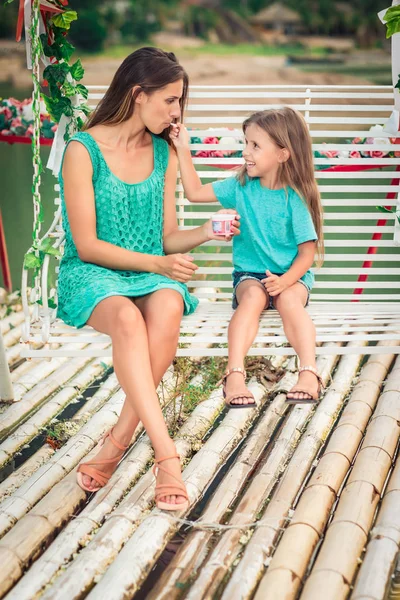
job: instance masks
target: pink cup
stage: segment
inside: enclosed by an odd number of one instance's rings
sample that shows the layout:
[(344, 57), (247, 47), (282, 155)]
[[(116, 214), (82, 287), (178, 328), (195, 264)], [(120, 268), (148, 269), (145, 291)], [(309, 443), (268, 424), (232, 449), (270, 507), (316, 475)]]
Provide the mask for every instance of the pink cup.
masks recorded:
[(231, 234), (231, 226), (237, 215), (226, 213), (219, 213), (212, 216), (212, 227), (214, 234), (223, 236)]

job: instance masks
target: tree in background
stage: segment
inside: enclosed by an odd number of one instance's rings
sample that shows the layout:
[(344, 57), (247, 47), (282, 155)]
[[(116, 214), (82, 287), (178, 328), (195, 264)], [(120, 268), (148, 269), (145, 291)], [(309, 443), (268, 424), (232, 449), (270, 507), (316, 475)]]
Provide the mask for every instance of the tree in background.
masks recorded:
[(89, 52), (98, 52), (102, 50), (108, 34), (106, 22), (100, 8), (103, 3), (95, 3), (91, 0), (71, 0), (69, 3), (71, 10), (76, 10), (78, 14), (78, 19), (74, 25), (70, 35), (72, 43), (79, 49)]

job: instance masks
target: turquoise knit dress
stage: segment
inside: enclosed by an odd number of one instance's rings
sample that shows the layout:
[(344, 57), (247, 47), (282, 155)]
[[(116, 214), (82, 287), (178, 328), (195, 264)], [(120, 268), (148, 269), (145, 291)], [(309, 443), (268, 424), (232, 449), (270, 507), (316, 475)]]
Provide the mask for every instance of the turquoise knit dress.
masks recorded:
[[(114, 175), (110, 170), (94, 138), (88, 132), (79, 132), (70, 139), (79, 142), (86, 147), (90, 155), (93, 167), (93, 184), (95, 200), (97, 238), (135, 252), (163, 256), (163, 208), (165, 172), (168, 164), (169, 151), (167, 141), (152, 134), (154, 161), (154, 169), (150, 176), (143, 181), (135, 184), (127, 184)], [(64, 253), (60, 263), (58, 283), (58, 315), (65, 323), (79, 328), (85, 325), (97, 304), (106, 298), (113, 296), (140, 297), (164, 288), (178, 291), (183, 297), (185, 314), (191, 314), (197, 307), (198, 299), (190, 294), (185, 285), (164, 276), (152, 273), (110, 269), (94, 264), (82, 261), (79, 257), (72, 237), (65, 205), (62, 169), (59, 176), (62, 206), (62, 218), (65, 235)]]

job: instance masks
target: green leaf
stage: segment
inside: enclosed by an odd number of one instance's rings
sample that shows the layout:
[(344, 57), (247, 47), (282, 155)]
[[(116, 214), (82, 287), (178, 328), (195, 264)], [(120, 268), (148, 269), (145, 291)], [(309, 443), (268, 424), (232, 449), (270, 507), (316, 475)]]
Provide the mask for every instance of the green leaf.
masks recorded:
[(86, 104), (82, 104), (76, 109), (81, 110), (87, 117), (91, 112), (91, 108)]
[(393, 209), (389, 209), (383, 206), (376, 206), (376, 209), (380, 211), (380, 212), (391, 213), (395, 212), (395, 210)]
[(400, 73), (398, 77), (399, 77), (397, 84), (395, 85), (395, 89), (398, 88), (396, 89), (400, 89)]
[(48, 96), (43, 95), (43, 99), (46, 105), (47, 110), (51, 117), (58, 123), (62, 115), (71, 116), (73, 115), (73, 109), (71, 101), (69, 98), (62, 97), (58, 98), (52, 98)]
[(63, 62), (63, 63), (48, 65), (43, 72), (43, 76), (48, 82), (53, 81), (58, 83), (63, 84), (68, 73), (69, 73), (70, 69), (67, 63)]
[(53, 27), (54, 39), (54, 43), (59, 49), (60, 58), (63, 58), (68, 63), (72, 55), (75, 50), (75, 48), (68, 40), (65, 35), (66, 30), (55, 26)]
[(52, 57), (54, 56), (58, 61), (62, 58), (59, 47), (56, 43), (51, 45), (48, 43), (48, 39), (46, 34), (41, 34), (40, 37), (42, 48), (44, 55), (48, 57)]
[(85, 86), (81, 84), (77, 84), (76, 87), (76, 92), (80, 94), (86, 101), (88, 97), (88, 90)]
[(68, 81), (66, 81), (63, 86), (62, 89), (63, 94), (67, 97), (71, 97), (75, 95), (76, 93), (76, 87)]
[(400, 17), (398, 20), (394, 20), (390, 21), (385, 25), (387, 25), (386, 38), (389, 38), (395, 34), (400, 32)]
[(70, 29), (70, 25), (72, 21), (77, 20), (78, 16), (76, 11), (65, 11), (64, 13), (58, 14), (51, 19), (51, 20), (57, 27), (62, 28), (68, 30)]
[(39, 257), (38, 258), (34, 252), (30, 252), (25, 255), (24, 261), (24, 265), (23, 265), (25, 269), (34, 269), (40, 267), (42, 263), (42, 261)]
[(400, 5), (395, 5), (397, 6), (393, 6), (387, 10), (383, 18), (386, 23), (387, 29), (386, 34), (386, 38), (390, 38), (394, 34), (400, 32)]
[(83, 78), (84, 72), (80, 59), (78, 59), (70, 68), (70, 72), (72, 77), (77, 81), (79, 81)]
[(48, 304), (49, 308), (53, 309), (57, 308), (57, 304), (51, 299), (48, 299)]
[(384, 21), (387, 22), (391, 20), (399, 18), (400, 20), (400, 5), (396, 5), (389, 8), (386, 12), (383, 18)]

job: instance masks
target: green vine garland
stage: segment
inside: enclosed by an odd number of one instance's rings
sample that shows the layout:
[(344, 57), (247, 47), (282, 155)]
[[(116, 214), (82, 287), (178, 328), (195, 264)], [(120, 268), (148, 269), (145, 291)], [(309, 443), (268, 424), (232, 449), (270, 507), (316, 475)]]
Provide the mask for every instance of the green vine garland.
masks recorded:
[[(67, 39), (71, 24), (78, 18), (76, 11), (65, 10), (68, 0), (49, 0), (53, 5), (63, 11), (53, 16), (46, 12), (42, 11), (47, 33), (38, 35), (38, 25), (40, 0), (32, 0), (32, 21), (29, 29), (33, 67), (32, 76), (34, 85), (33, 100), (33, 109), (36, 125), (40, 124), (40, 96), (45, 103), (47, 111), (54, 121), (58, 124), (63, 116), (67, 119), (64, 137), (64, 141), (68, 141), (72, 134), (81, 129), (83, 125), (83, 115), (87, 116), (91, 112), (86, 102), (88, 95), (88, 89), (80, 82), (85, 74), (80, 59), (70, 64), (75, 48)], [(54, 247), (52, 237), (39, 238), (41, 226), (43, 222), (43, 208), (39, 191), (43, 167), (40, 155), (40, 144), (36, 138), (39, 134), (39, 128), (32, 140), (34, 171), (32, 189), (34, 208), (33, 242), (24, 259), (24, 268), (33, 270), (33, 286), (40, 290), (39, 274), (46, 254), (59, 258), (61, 255), (59, 249)], [(43, 70), (43, 79), (49, 90), (49, 95), (40, 94), (39, 69), (37, 65), (42, 55), (53, 61)], [(48, 304), (50, 308), (56, 308), (55, 304), (50, 298)], [(14, 0), (6, 0), (5, 4), (10, 4)], [(37, 297), (36, 302), (41, 305), (41, 299)]]

